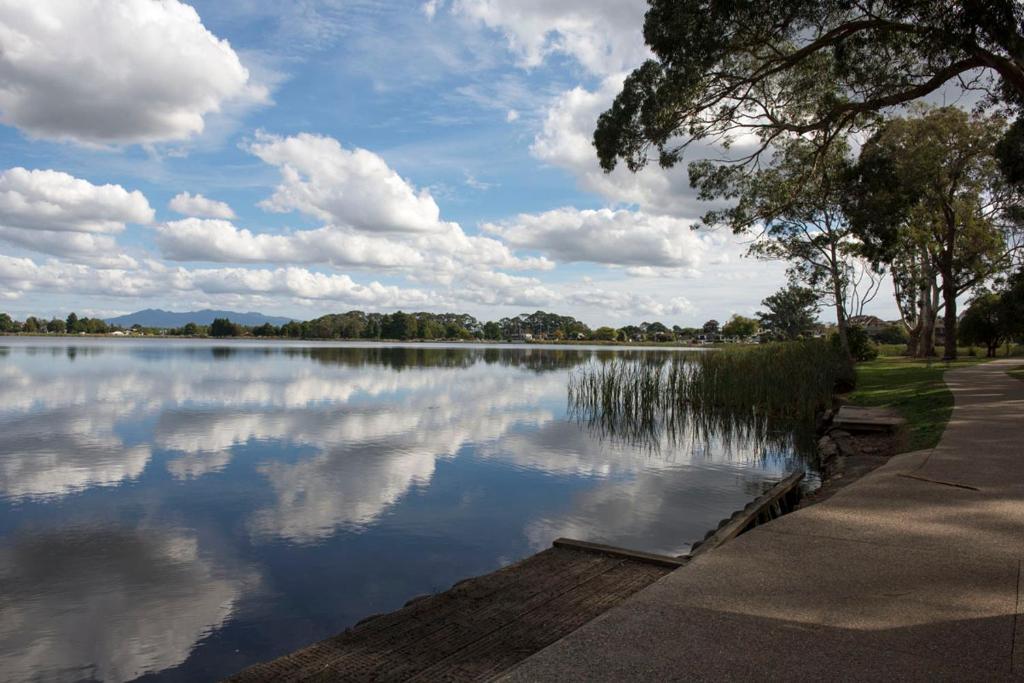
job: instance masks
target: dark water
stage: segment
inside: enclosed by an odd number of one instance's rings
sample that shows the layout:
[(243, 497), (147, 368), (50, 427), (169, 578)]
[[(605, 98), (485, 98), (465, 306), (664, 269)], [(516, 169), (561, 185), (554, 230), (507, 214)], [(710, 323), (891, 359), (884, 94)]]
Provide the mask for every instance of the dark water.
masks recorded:
[(487, 572), (549, 546), (554, 537), (565, 536), (675, 554), (801, 461), (787, 440), (657, 438), (645, 445), (613, 437), (570, 416), (566, 388), (571, 369), (612, 356), (609, 350), (522, 348), (255, 345), (123, 340), (36, 340), (0, 338), (0, 677), (4, 680), (212, 680), (332, 634), (368, 615), (398, 608), (412, 596), (445, 589), (461, 578)]

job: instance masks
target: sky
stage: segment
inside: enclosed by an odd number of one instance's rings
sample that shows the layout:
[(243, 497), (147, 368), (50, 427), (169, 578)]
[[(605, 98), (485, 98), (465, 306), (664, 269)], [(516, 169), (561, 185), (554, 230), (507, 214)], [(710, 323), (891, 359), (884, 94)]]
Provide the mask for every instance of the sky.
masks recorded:
[[(305, 319), (332, 312), (414, 310), (467, 312), (486, 320), (541, 309), (574, 316), (594, 326), (656, 320), (685, 326), (757, 311), (763, 298), (785, 283), (785, 264), (745, 258), (744, 238), (691, 228), (707, 208), (689, 188), (685, 169), (601, 172), (590, 139), (597, 116), (611, 103), (627, 73), (649, 56), (641, 35), (646, 0), (193, 0), (0, 0), (0, 308), (17, 317), (81, 314), (106, 317), (145, 308), (245, 310)], [(866, 312), (892, 318), (891, 294), (885, 290)]]

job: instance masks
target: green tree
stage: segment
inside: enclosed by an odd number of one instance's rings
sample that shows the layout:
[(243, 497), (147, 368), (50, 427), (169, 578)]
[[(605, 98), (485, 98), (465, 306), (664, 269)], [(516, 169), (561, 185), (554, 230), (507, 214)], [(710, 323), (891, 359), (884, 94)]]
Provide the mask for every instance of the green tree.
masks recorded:
[(791, 285), (762, 300), (762, 304), (768, 310), (758, 313), (758, 318), (763, 329), (776, 339), (793, 340), (809, 335), (815, 327), (819, 310), (817, 294), (806, 288)]
[(735, 313), (726, 324), (722, 328), (722, 333), (728, 337), (748, 338), (756, 334), (759, 329), (759, 324), (757, 320), (752, 318), (748, 318)]
[(290, 338), (300, 338), (303, 334), (303, 325), (296, 321), (290, 321), (281, 327), (281, 335)]
[(483, 338), (487, 340), (498, 340), (502, 339), (501, 325), (494, 321), (488, 321), (483, 327)]
[(55, 317), (47, 323), (47, 332), (55, 334), (64, 334), (66, 330), (66, 321)]
[[(870, 124), (881, 111), (923, 98), (958, 79), (989, 92), (989, 99), (1019, 110), (1024, 102), (1024, 3), (1014, 0), (948, 2), (944, 0), (878, 0), (871, 2), (838, 2), (834, 0), (740, 0), (729, 2), (702, 0), (650, 0), (643, 35), (654, 56), (630, 74), (611, 107), (599, 117), (593, 140), (603, 167), (610, 171), (621, 157), (633, 171), (643, 167), (653, 155), (663, 167), (675, 165), (688, 147), (699, 141), (729, 141), (739, 132), (755, 131), (762, 145), (751, 153), (734, 155), (731, 163), (754, 167), (759, 152), (783, 136), (813, 136), (827, 142), (834, 133)], [(1005, 167), (1018, 169), (1024, 135), (1006, 137)]]
[(34, 316), (28, 316), (22, 324), (22, 331), (31, 334), (38, 334), (41, 330), (41, 325), (39, 320)]
[(74, 334), (79, 332), (78, 323), (78, 317), (73, 311), (66, 317), (66, 332), (69, 334)]
[(186, 323), (182, 329), (182, 334), (186, 336), (197, 336), (199, 333), (199, 326), (195, 322), (191, 322)]
[(642, 327), (648, 340), (659, 341), (670, 341), (673, 337), (672, 333), (667, 326), (660, 322), (656, 322), (650, 323), (642, 323)]
[(381, 337), (385, 339), (402, 340), (409, 340), (417, 338), (418, 331), (417, 320), (415, 316), (401, 311), (398, 311), (392, 314), (383, 316), (381, 327)]
[(241, 330), (240, 326), (232, 322), (226, 318), (215, 318), (211, 324), (209, 332), (210, 336), (219, 338), (230, 337), (236, 337), (241, 335)]
[[(971, 116), (956, 107), (943, 107), (913, 118), (898, 118), (887, 121), (863, 147), (849, 201), (851, 221), (866, 251), (877, 261), (890, 264), (898, 282), (909, 279), (918, 305), (932, 303), (919, 317), (936, 316), (935, 293), (941, 293), (947, 360), (956, 358), (957, 297), (1009, 267), (1021, 244), (1020, 221), (1021, 190), (1006, 183), (993, 152), (1006, 124), (1000, 117)], [(925, 335), (918, 340), (918, 356), (931, 353), (928, 320), (921, 325)]]
[(719, 332), (720, 328), (720, 323), (716, 320), (712, 319), (704, 323), (702, 327), (702, 331), (707, 334), (715, 334)]
[(103, 320), (96, 318), (90, 318), (86, 317), (79, 320), (77, 324), (77, 327), (80, 332), (85, 332), (88, 334), (104, 334), (108, 332), (110, 328)]
[(253, 328), (252, 332), (255, 337), (273, 337), (279, 335), (279, 329), (271, 323), (268, 322), (254, 328)]
[(440, 339), (448, 337), (456, 337), (457, 333), (453, 324), (452, 329), (453, 335), (447, 335), (447, 329), (444, 323), (432, 316), (425, 316), (421, 319), (417, 320), (418, 338), (427, 340)]
[(832, 336), (831, 341), (836, 348), (844, 352), (847, 357), (856, 362), (860, 362), (874, 360), (879, 354), (878, 346), (860, 325), (850, 325), (848, 332), (847, 348), (843, 349), (837, 334)]
[(639, 326), (633, 325), (628, 325), (618, 329), (618, 336), (621, 341), (635, 341), (643, 338), (643, 332)]
[(0, 313), (0, 333), (12, 333), (17, 331), (18, 327), (9, 314), (5, 313)]
[(1009, 338), (1020, 341), (1024, 341), (1024, 266), (1009, 278), (1007, 285), (1001, 293), (1000, 298), (1002, 309), (1001, 317), (1006, 327), (1006, 333)]
[(1008, 336), (1009, 328), (1008, 321), (1004, 320), (1003, 315), (1006, 310), (1002, 304), (1000, 296), (992, 292), (983, 291), (973, 298), (960, 324), (959, 331), (959, 339), (961, 343), (968, 345), (981, 345), (987, 349), (986, 357), (994, 357), (998, 348)]
[(806, 139), (780, 141), (772, 157), (771, 165), (752, 173), (716, 173), (710, 161), (692, 165), (691, 178), (704, 186), (704, 196), (708, 198), (737, 197), (733, 206), (708, 212), (702, 221), (708, 226), (727, 226), (736, 234), (753, 235), (748, 254), (760, 258), (789, 262), (788, 275), (792, 281), (814, 291), (822, 304), (833, 307), (836, 315), (839, 345), (849, 356), (848, 320), (851, 315), (860, 315), (864, 305), (874, 298), (882, 281), (868, 262), (860, 258), (858, 242), (844, 210), (853, 163), (847, 144), (837, 142), (823, 151)]
[(617, 331), (611, 327), (604, 326), (596, 329), (593, 334), (593, 339), (601, 341), (615, 341), (618, 335)]

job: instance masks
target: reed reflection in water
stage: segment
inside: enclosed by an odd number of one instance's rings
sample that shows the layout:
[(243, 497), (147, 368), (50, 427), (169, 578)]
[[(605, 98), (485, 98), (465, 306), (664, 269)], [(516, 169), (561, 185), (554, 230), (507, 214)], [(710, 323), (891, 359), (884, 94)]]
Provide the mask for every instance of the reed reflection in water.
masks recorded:
[[(694, 452), (715, 452), (727, 458), (783, 458), (780, 464), (813, 469), (816, 464), (814, 410), (778, 412), (744, 399), (730, 401), (724, 394), (702, 395), (710, 383), (706, 375), (712, 372), (718, 385), (734, 380), (721, 377), (731, 372), (718, 367), (708, 370), (710, 354), (674, 354), (585, 364), (571, 371), (567, 387), (569, 415), (599, 437), (655, 452), (684, 449)], [(738, 375), (746, 374), (736, 367), (731, 373)], [(753, 381), (748, 374), (745, 381)]]

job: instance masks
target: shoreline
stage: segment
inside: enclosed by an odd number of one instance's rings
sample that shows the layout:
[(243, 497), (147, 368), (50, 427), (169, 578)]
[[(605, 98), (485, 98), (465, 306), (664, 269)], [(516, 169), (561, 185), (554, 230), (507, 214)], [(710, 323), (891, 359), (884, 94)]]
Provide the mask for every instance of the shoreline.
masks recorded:
[(547, 346), (629, 348), (655, 348), (689, 350), (696, 351), (729, 347), (752, 346), (744, 343), (691, 345), (680, 342), (628, 342), (548, 340), (518, 341), (499, 340), (423, 339), (402, 340), (398, 339), (367, 339), (267, 337), (241, 336), (231, 337), (157, 335), (68, 334), (45, 333), (1, 333), (0, 338), (49, 339), (101, 339), (118, 341), (127, 340), (177, 340), (250, 343), (274, 342), (330, 344), (403, 345), (486, 346), (541, 347)]
[(504, 674), (502, 681), (679, 679), (722, 680), (770, 679), (945, 680), (1015, 680), (1024, 674), (1020, 542), (1024, 535), (1024, 478), (1018, 446), (1024, 408), (1024, 386), (1006, 372), (1016, 361), (999, 361), (955, 368), (943, 377), (955, 397), (954, 415), (936, 447), (900, 454), (827, 499), (752, 531), (716, 552), (705, 555)]
[(235, 683), (267, 683), (280, 680), (332, 679), (476, 681), (503, 674), (691, 562), (698, 555), (711, 552), (756, 527), (797, 509), (802, 495), (803, 472), (793, 472), (708, 532), (703, 539), (693, 542), (689, 554), (673, 557), (565, 538), (556, 539), (551, 547), (491, 572), (459, 580), (446, 591), (410, 598), (401, 609), (369, 616), (337, 634), (297, 650), (248, 667), (226, 679)]

